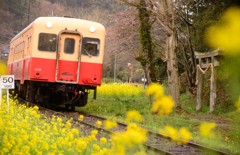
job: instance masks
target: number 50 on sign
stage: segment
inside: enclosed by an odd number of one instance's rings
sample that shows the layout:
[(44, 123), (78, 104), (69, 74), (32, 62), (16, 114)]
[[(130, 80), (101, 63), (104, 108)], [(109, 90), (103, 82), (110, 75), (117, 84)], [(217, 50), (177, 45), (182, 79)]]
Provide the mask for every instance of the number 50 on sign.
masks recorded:
[(0, 77), (0, 89), (14, 89), (14, 75), (3, 75), (1, 76)]
[(9, 89), (14, 89), (14, 75), (1, 75), (0, 78), (0, 109), (2, 105), (2, 89), (7, 89), (7, 110), (9, 114), (9, 106), (10, 108), (9, 103)]

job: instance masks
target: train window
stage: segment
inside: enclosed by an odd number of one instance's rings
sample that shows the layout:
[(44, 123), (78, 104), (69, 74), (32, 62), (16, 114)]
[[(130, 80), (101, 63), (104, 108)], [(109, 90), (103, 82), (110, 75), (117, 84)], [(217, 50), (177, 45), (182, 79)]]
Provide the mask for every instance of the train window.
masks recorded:
[(82, 49), (82, 53), (83, 55), (94, 56), (98, 56), (99, 54), (100, 40), (95, 38), (83, 38), (82, 44), (83, 42)]
[(69, 54), (73, 54), (74, 53), (75, 43), (75, 39), (71, 38), (66, 38), (64, 41), (64, 53)]
[(44, 33), (40, 33), (39, 35), (38, 48), (40, 51), (44, 51), (55, 52), (56, 50), (57, 39), (57, 35), (55, 34)]

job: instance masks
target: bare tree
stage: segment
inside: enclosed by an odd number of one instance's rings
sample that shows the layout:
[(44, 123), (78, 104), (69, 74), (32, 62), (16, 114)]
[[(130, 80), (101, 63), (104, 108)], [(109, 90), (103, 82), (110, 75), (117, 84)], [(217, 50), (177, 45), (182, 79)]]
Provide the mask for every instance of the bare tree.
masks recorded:
[(165, 29), (167, 33), (166, 34), (166, 48), (165, 48), (167, 63), (168, 83), (169, 89), (169, 93), (173, 98), (176, 107), (180, 106), (180, 101), (179, 97), (180, 97), (179, 85), (178, 66), (178, 62), (176, 54), (177, 38), (177, 33), (175, 25), (175, 17), (173, 0), (162, 0), (159, 9), (163, 9), (163, 11), (159, 10), (161, 12), (160, 16), (158, 16), (156, 17), (158, 21)]
[(148, 5), (145, 0), (132, 1), (126, 0), (120, 0), (125, 3), (127, 3), (126, 4), (134, 7), (137, 8), (138, 12), (139, 22), (139, 40), (141, 43), (141, 48), (136, 55), (135, 59), (140, 62), (144, 70), (146, 79), (147, 79), (147, 83), (155, 82), (157, 81), (154, 61), (154, 51), (152, 37), (151, 32), (152, 24), (150, 18), (151, 11), (149, 10), (147, 5)]
[[(180, 94), (179, 85), (178, 66), (178, 62), (176, 53), (177, 41), (177, 33), (175, 24), (175, 20), (174, 1), (172, 0), (145, 0), (147, 9), (152, 12), (152, 16), (154, 16), (159, 24), (163, 27), (166, 33), (165, 34), (166, 38), (165, 47), (165, 59), (167, 62), (168, 83), (169, 89), (169, 93), (172, 97), (175, 102), (175, 107), (181, 106), (180, 105)], [(120, 0), (132, 6), (139, 7), (141, 7), (138, 0)]]

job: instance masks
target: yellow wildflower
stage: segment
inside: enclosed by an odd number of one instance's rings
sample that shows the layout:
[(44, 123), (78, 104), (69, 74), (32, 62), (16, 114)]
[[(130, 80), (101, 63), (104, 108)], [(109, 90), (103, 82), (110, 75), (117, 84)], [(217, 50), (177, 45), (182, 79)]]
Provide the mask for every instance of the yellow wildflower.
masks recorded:
[(238, 110), (240, 113), (240, 95), (236, 103), (237, 112)]
[(102, 124), (102, 122), (101, 121), (97, 121), (96, 124), (97, 127), (99, 128)]
[(171, 113), (173, 109), (174, 105), (174, 103), (173, 99), (169, 96), (164, 96), (158, 100), (155, 101), (152, 106), (152, 111), (153, 113), (157, 113), (161, 115), (167, 115)]
[(113, 127), (117, 127), (117, 123), (113, 121), (109, 120), (106, 120), (104, 123), (105, 128), (110, 129), (115, 128)]
[(93, 130), (91, 131), (91, 135), (97, 136), (96, 135), (98, 134), (98, 130)]
[(1, 62), (0, 63), (0, 75), (6, 75), (7, 73), (7, 65), (5, 63)]
[(57, 119), (57, 123), (60, 124), (62, 123), (62, 118), (58, 117)]
[(98, 89), (98, 93), (104, 96), (108, 96), (121, 97), (130, 97), (128, 96), (133, 97), (138, 96), (144, 91), (142, 87), (135, 86), (131, 84), (102, 84)]
[(218, 23), (212, 26), (207, 30), (206, 35), (206, 39), (209, 44), (214, 48), (221, 48), (224, 53), (232, 55), (239, 54), (240, 50), (240, 38), (239, 40), (240, 32), (240, 8), (238, 7), (232, 7), (225, 12)]
[(212, 137), (213, 135), (212, 130), (217, 126), (215, 125), (217, 124), (213, 123), (204, 122), (200, 124), (200, 129), (199, 127), (200, 134), (201, 136), (208, 137)]
[(74, 127), (71, 131), (72, 134), (78, 136), (79, 134), (79, 129), (75, 128)]
[(159, 132), (161, 134), (167, 137), (169, 137), (174, 141), (176, 141), (178, 138), (178, 131), (174, 128), (170, 126), (166, 126), (164, 129), (160, 129)]
[(76, 148), (77, 152), (81, 153), (81, 152), (87, 148), (87, 142), (85, 140), (77, 139), (76, 142)]
[(136, 131), (132, 130), (127, 131), (124, 135), (124, 137), (126, 144), (126, 146), (133, 147), (136, 145), (142, 144), (143, 143), (147, 141), (147, 137), (145, 133), (143, 132)]
[(78, 119), (78, 120), (83, 121), (84, 117), (83, 115), (80, 115)]
[(157, 99), (162, 97), (164, 93), (164, 90), (163, 86), (157, 83), (154, 83), (150, 84), (147, 88), (146, 93), (148, 96), (153, 95), (154, 99)]
[(160, 128), (159, 133), (163, 135), (164, 136), (172, 138), (170, 139), (178, 143), (178, 144), (187, 143), (191, 138), (192, 140), (192, 136), (190, 132), (185, 128), (181, 128), (178, 130), (170, 126), (167, 126), (163, 129), (161, 129)]
[(33, 109), (37, 111), (38, 111), (39, 107), (38, 106), (34, 106)]
[(104, 144), (108, 141), (107, 140), (105, 137), (101, 137), (103, 138), (100, 138), (100, 142)]
[(95, 151), (99, 151), (100, 150), (100, 146), (96, 144), (93, 144), (93, 148)]
[(180, 128), (179, 133), (178, 134), (180, 139), (179, 143), (181, 144), (182, 142), (184, 144), (188, 142), (188, 141), (192, 139), (192, 136), (190, 132), (185, 128)]
[(124, 132), (119, 132), (113, 135), (112, 138), (112, 143), (113, 147), (118, 147), (120, 150), (124, 150), (125, 147), (129, 147), (131, 148), (135, 146), (143, 143), (147, 141), (146, 130), (143, 129), (139, 127), (134, 129), (136, 129), (136, 130), (129, 128)]
[(127, 122), (134, 121), (139, 122), (143, 121), (143, 118), (139, 112), (135, 110), (131, 110), (133, 111), (128, 111), (126, 116), (126, 120)]

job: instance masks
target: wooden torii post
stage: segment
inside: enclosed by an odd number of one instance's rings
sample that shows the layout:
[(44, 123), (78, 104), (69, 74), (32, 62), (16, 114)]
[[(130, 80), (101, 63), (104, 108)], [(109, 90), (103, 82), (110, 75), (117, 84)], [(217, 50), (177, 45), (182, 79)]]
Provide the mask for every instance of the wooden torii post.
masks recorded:
[(196, 59), (197, 65), (197, 74), (196, 78), (197, 92), (197, 100), (196, 111), (201, 111), (202, 103), (202, 94), (203, 80), (203, 76), (210, 68), (211, 73), (210, 84), (210, 113), (214, 111), (216, 99), (216, 73), (214, 69), (214, 67), (219, 66), (219, 62), (217, 59), (217, 58), (219, 55), (219, 49), (215, 50), (210, 52), (204, 53), (195, 52)]

